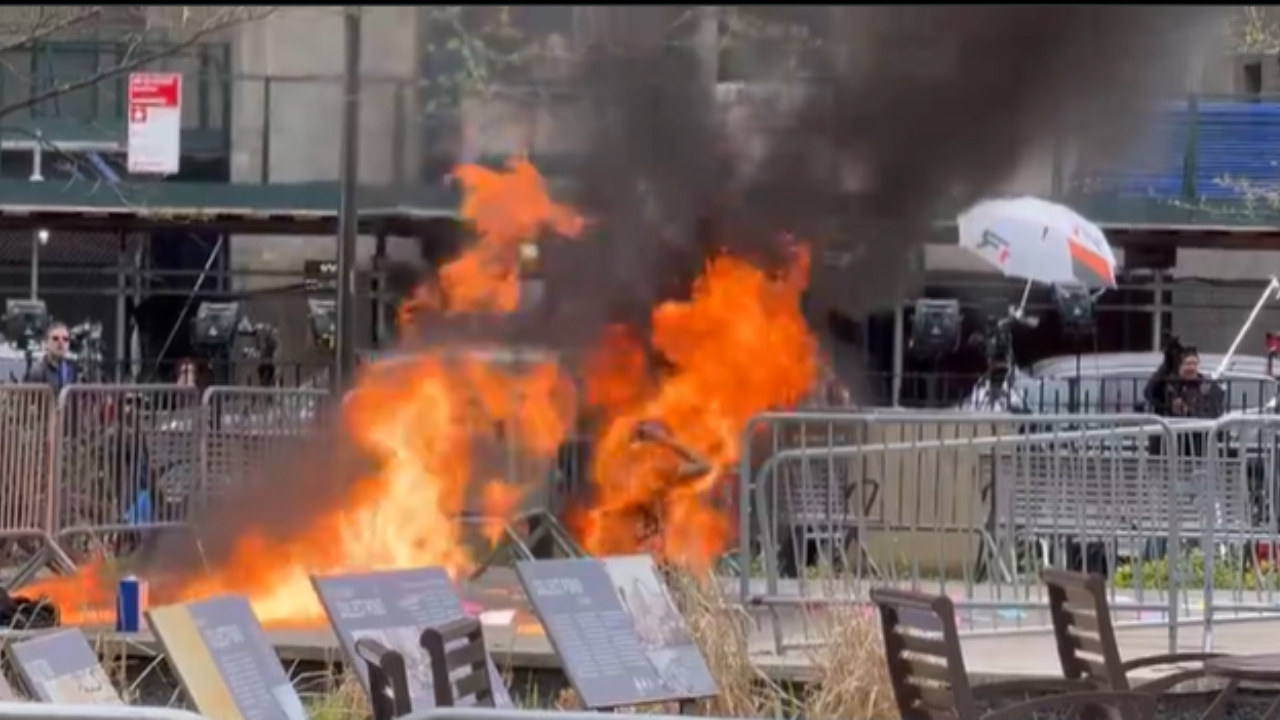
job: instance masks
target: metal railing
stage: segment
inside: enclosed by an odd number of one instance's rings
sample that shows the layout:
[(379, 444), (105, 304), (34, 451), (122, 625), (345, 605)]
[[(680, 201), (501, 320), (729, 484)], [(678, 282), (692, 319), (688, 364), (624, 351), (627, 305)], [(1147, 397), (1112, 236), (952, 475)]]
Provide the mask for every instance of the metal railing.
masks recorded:
[(745, 605), (767, 608), (777, 652), (809, 641), (806, 610), (833, 604), (865, 604), (871, 585), (901, 585), (952, 596), (965, 633), (1045, 632), (1050, 620), (1039, 571), (1050, 566), (1107, 575), (1117, 626), (1167, 627), (1169, 647), (1177, 647), (1180, 627), (1202, 628), (1205, 648), (1211, 648), (1217, 624), (1280, 618), (1280, 416), (1234, 413), (1217, 420), (1176, 421), (1147, 415), (1006, 415), (885, 411), (773, 413), (754, 418), (744, 436), (740, 476), (739, 595)]
[[(806, 641), (806, 610), (816, 605), (865, 603), (870, 585), (904, 585), (952, 595), (967, 634), (1043, 631), (1049, 622), (1039, 574), (1047, 565), (1107, 574), (1118, 625), (1164, 625), (1175, 647), (1180, 626), (1202, 624), (1210, 645), (1215, 622), (1276, 617), (1280, 596), (1280, 416), (1233, 414), (1217, 420), (1174, 420), (1139, 414), (1033, 414), (823, 410), (760, 414), (744, 429), (736, 486), (727, 488), (726, 513), (738, 513), (739, 596), (744, 604), (768, 609), (777, 650)], [(329, 427), (323, 390), (216, 387), (205, 391), (168, 385), (82, 385), (67, 387), (56, 399), (46, 386), (0, 385), (0, 541), (23, 552), (25, 563), (9, 581), (19, 585), (46, 565), (70, 570), (73, 556), (102, 549), (128, 553), (142, 534), (183, 527), (194, 509), (274, 456), (296, 455), (303, 440)], [(580, 463), (562, 458), (552, 484), (569, 486), (582, 481)]]
[(0, 717), (9, 720), (210, 720), (204, 716), (189, 711), (172, 708), (122, 705), (80, 705), (22, 702), (0, 702)]
[(38, 385), (1, 385), (0, 394), (0, 540), (24, 559), (8, 582), (18, 586), (47, 565), (62, 571), (74, 568), (73, 557), (102, 550), (125, 553), (136, 546), (143, 534), (183, 527), (191, 514), (229, 484), (271, 459), (298, 452), (303, 441), (326, 428), (325, 390), (219, 387), (206, 390), (170, 385), (77, 385), (64, 388), (56, 400), (50, 387)]
[[(15, 702), (0, 702), (0, 717), (9, 720), (209, 720), (206, 716), (189, 711), (172, 708), (136, 706), (75, 705)], [(565, 711), (527, 710), (511, 708), (467, 708), (455, 707), (421, 710), (405, 715), (403, 720), (594, 720), (599, 717), (599, 713), (583, 711)], [(680, 716), (647, 713), (641, 714), (615, 712), (610, 715), (627, 720), (677, 720)]]
[[(1042, 414), (1095, 414), (1143, 412), (1146, 404), (1144, 393), (1149, 377), (1145, 375), (1101, 376), (1087, 366), (1079, 378), (1069, 376), (1035, 377), (1018, 376), (1013, 382), (1007, 395), (1016, 396), (1020, 411)], [(895, 386), (899, 387), (899, 403), (903, 408), (922, 409), (971, 408), (974, 399), (981, 396), (982, 375), (974, 373), (885, 373), (856, 376), (850, 379), (854, 395), (862, 405), (888, 406)], [(1278, 387), (1276, 380), (1264, 377), (1233, 378), (1227, 377), (1217, 382), (1223, 393), (1223, 411), (1257, 412), (1274, 409)]]

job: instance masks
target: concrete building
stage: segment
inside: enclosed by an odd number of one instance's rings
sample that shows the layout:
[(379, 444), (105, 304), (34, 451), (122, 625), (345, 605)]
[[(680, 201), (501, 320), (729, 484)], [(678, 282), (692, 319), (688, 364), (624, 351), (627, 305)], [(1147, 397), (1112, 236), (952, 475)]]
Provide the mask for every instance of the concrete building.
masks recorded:
[[(226, 136), (220, 183), (304, 187), (338, 180), (342, 114), (343, 20), (340, 8), (316, 6), (281, 7), (268, 18), (240, 24), (201, 40), (228, 46), (225, 64), (210, 64), (196, 57), (166, 61), (169, 69), (182, 69), (188, 76), (191, 123), (209, 114)], [(434, 183), (459, 156), (502, 155), (532, 147), (547, 155), (572, 148), (574, 133), (567, 117), (547, 104), (498, 97), (466, 101), (459, 110), (443, 111), (437, 95), (449, 75), (475, 70), (441, 62), (452, 39), (439, 33), (441, 6), (363, 7), (363, 100), (360, 111), (360, 182), (368, 187), (405, 188)], [(1267, 277), (1280, 271), (1280, 257), (1269, 250), (1221, 250), (1213, 238), (1192, 225), (1168, 236), (1148, 222), (1142, 242), (1184, 246), (1171, 256), (1161, 282), (1170, 290), (1161, 303), (1172, 310), (1163, 326), (1206, 349), (1223, 350)], [(553, 78), (563, 69), (553, 59), (598, 37), (642, 36), (665, 27), (659, 18), (629, 16), (625, 25), (606, 7), (549, 6), (538, 11), (536, 39), (548, 61), (527, 71), (540, 78)], [(246, 272), (239, 284), (246, 289), (297, 281), (263, 276), (264, 271), (300, 273), (305, 260), (332, 260), (336, 249), (333, 237), (236, 235), (231, 243), (231, 269)], [(1203, 92), (1262, 95), (1280, 89), (1280, 66), (1274, 56), (1248, 55), (1207, 64), (1192, 85)], [(1070, 167), (1056, 166), (1050, 147), (1032, 154), (1006, 185), (1007, 193), (1048, 195)], [(981, 284), (996, 282), (962, 252), (941, 244), (927, 248), (920, 261), (927, 275)], [(275, 297), (255, 300), (254, 313), (286, 330), (285, 349), (304, 346), (301, 298)], [(122, 12), (119, 22), (139, 24), (134, 32), (177, 28), (191, 18), (174, 18), (172, 7), (132, 6), (141, 12)], [(390, 243), (389, 254), (407, 263), (421, 262), (421, 244), (408, 239)], [(1256, 348), (1266, 328), (1280, 327), (1280, 311), (1267, 310), (1245, 347)], [(367, 262), (375, 245), (372, 237), (361, 239), (361, 258)], [(1132, 240), (1130, 232), (1116, 235), (1118, 245)], [(1145, 339), (1154, 343), (1156, 330), (1147, 330)], [(118, 103), (101, 89), (99, 97)], [(1213, 225), (1202, 217), (1193, 224)], [(215, 7), (191, 12), (217, 12)]]
[[(272, 79), (269, 101), (263, 81), (238, 80), (232, 100), (233, 118), (231, 169), (232, 181), (261, 182), (264, 169), (270, 182), (336, 180), (341, 117), (342, 19), (336, 8), (298, 7), (283, 9), (269, 19), (244, 26), (233, 36), (233, 75)], [(423, 125), (431, 120), (422, 113), (423, 49), (429, 45), (423, 7), (377, 7), (365, 8), (363, 65), (366, 87), (361, 117), (361, 181), (370, 184), (394, 184), (421, 181), (413, 175), (423, 151)], [(1280, 256), (1268, 251), (1198, 249), (1180, 249), (1170, 270), (1172, 331), (1205, 348), (1224, 349), (1235, 327), (1258, 293), (1254, 287), (1226, 287), (1220, 283), (1263, 282), (1280, 268)], [(550, 151), (567, 135), (550, 112), (494, 101), (484, 106), (474, 102), (466, 108), (470, 152), (502, 153), (532, 145)], [(1241, 56), (1207, 64), (1196, 84), (1206, 93), (1262, 93), (1280, 90), (1280, 66), (1275, 57)], [(328, 245), (313, 238), (236, 239), (235, 266), (297, 268), (303, 258), (330, 257)], [(1046, 195), (1053, 190), (1052, 154), (1047, 148), (1010, 178), (1007, 192)], [(599, 32), (600, 9), (582, 8), (560, 19), (564, 29), (550, 41), (572, 46), (587, 32)], [(925, 260), (926, 270), (942, 272), (982, 272), (965, 255), (948, 247), (929, 247)], [(1280, 325), (1280, 309), (1267, 311), (1249, 342), (1257, 346), (1264, 328)]]

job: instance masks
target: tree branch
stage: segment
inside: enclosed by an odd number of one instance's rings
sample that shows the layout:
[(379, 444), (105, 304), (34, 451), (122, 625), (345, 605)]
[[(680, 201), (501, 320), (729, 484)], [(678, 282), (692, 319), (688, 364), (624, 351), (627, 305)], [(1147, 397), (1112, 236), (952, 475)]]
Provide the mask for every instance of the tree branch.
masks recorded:
[(0, 55), (23, 48), (88, 20), (97, 18), (102, 15), (104, 8), (100, 6), (93, 6), (64, 17), (45, 27), (37, 27), (31, 30), (24, 36), (7, 44), (0, 45)]
[[(168, 44), (160, 49), (135, 55), (127, 53), (125, 59), (113, 66), (77, 80), (64, 83), (33, 94), (21, 100), (0, 107), (0, 119), (44, 102), (78, 90), (94, 86), (112, 78), (135, 70), (157, 60), (172, 56), (199, 43), (204, 38), (233, 26), (263, 19), (276, 11), (278, 7), (250, 8), (241, 8), (251, 11), (245, 15), (229, 12), (233, 16), (220, 19), (211, 19), (181, 41)], [(140, 40), (134, 47), (144, 43)], [(32, 38), (27, 38), (25, 42), (31, 42)]]

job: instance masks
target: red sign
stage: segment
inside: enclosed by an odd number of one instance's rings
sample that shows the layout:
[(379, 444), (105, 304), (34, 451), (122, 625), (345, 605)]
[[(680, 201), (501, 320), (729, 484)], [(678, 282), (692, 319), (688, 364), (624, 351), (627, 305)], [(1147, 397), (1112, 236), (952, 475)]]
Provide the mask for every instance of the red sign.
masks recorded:
[(179, 108), (181, 96), (182, 77), (180, 73), (136, 73), (129, 76), (128, 102), (131, 107), (152, 107)]
[(182, 76), (177, 73), (134, 73), (129, 76), (128, 89), (128, 149), (127, 166), (130, 173), (169, 175), (177, 173), (181, 162), (182, 98)]

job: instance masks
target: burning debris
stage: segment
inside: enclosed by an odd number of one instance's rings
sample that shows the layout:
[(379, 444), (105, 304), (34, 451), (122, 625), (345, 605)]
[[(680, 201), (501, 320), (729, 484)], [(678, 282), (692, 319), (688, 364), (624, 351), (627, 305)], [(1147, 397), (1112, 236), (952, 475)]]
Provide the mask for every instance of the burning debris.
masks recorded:
[[(513, 517), (568, 438), (584, 430), (592, 439), (591, 498), (571, 522), (580, 544), (592, 554), (653, 552), (668, 562), (706, 569), (732, 542), (737, 478), (730, 472), (750, 416), (798, 404), (819, 377), (820, 342), (806, 313), (836, 305), (853, 312), (891, 305), (911, 281), (907, 267), (940, 200), (976, 199), (1002, 183), (1028, 153), (1065, 125), (1087, 132), (1142, 99), (1146, 82), (1115, 72), (1114, 64), (1138, 50), (1163, 50), (1189, 14), (1173, 8), (892, 8), (834, 8), (885, 30), (867, 38), (863, 62), (852, 68), (832, 62), (824, 91), (771, 117), (754, 117), (772, 128), (746, 173), (737, 163), (700, 76), (683, 57), (640, 42), (589, 63), (581, 89), (599, 99), (584, 126), (588, 152), (570, 205), (552, 198), (537, 167), (523, 158), (500, 170), (465, 165), (454, 173), (466, 196), (461, 211), (476, 240), (407, 303), (400, 318), (420, 339), (403, 358), (370, 366), (340, 408), (341, 430), (305, 457), (247, 479), (194, 522), (199, 556), (168, 542), (142, 571), (152, 580), (152, 597), (160, 603), (228, 592), (246, 595), (264, 623), (319, 623), (323, 617), (309, 575), (437, 565), (460, 577), (476, 563), (461, 517), (475, 513), (500, 523)], [(53, 597), (69, 622), (88, 620), (112, 606), (114, 569), (99, 563), (27, 591)], [(925, 72), (898, 68), (899, 31), (920, 26), (943, 28), (938, 52), (952, 59)], [(539, 242), (540, 264), (555, 298), (537, 316), (517, 318), (522, 251)], [(838, 277), (810, 267), (810, 248), (790, 235), (828, 245), (835, 225), (854, 229), (837, 242), (858, 260)], [(890, 238), (861, 228), (886, 222), (898, 233)], [(495, 539), (503, 529), (490, 523), (481, 534)], [(533, 470), (511, 465), (512, 456), (529, 461)]]
[[(566, 368), (554, 356), (510, 368), (456, 348), (426, 349), (369, 367), (341, 408), (343, 451), (362, 459), (341, 504), (282, 531), (269, 522), (239, 523), (238, 530), (200, 571), (153, 568), (152, 596), (161, 602), (227, 593), (247, 594), (264, 623), (318, 622), (323, 616), (310, 584), (309, 575), (437, 565), (460, 577), (475, 563), (459, 520), (470, 511), (500, 521), (512, 519), (525, 487), (483, 462), (487, 449), (550, 461), (577, 424), (577, 393)], [(722, 469), (736, 457), (739, 433), (752, 414), (793, 403), (809, 389), (815, 375), (817, 347), (798, 308), (807, 273), (807, 253), (798, 250), (788, 269), (772, 274), (726, 254), (711, 259), (688, 300), (666, 302), (654, 309), (649, 345), (664, 359), (663, 369), (617, 357), (587, 364), (588, 403), (599, 416), (592, 473), (595, 505), (581, 514), (578, 531), (582, 545), (595, 554), (653, 550), (674, 562), (706, 568), (731, 540), (730, 517), (719, 503), (727, 483)], [(513, 284), (516, 241), (551, 231), (552, 239), (579, 233), (584, 224), (564, 206), (549, 201), (540, 177), (526, 160), (516, 159), (503, 171), (461, 168), (468, 197), (463, 208), (478, 230), (479, 242), (441, 272), (443, 292), (420, 293), (406, 319), (433, 318), (462, 307), (477, 307), (479, 313), (500, 312), (517, 304), (518, 284)], [(54, 597), (72, 622), (93, 616), (75, 608), (109, 608), (112, 580), (104, 567), (90, 567), (76, 577), (48, 582), (32, 590)], [(235, 502), (246, 516), (259, 512)], [(283, 517), (285, 507), (262, 509)], [(490, 528), (484, 534), (496, 538), (502, 528)], [(603, 354), (623, 348), (605, 343)]]

